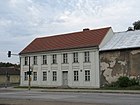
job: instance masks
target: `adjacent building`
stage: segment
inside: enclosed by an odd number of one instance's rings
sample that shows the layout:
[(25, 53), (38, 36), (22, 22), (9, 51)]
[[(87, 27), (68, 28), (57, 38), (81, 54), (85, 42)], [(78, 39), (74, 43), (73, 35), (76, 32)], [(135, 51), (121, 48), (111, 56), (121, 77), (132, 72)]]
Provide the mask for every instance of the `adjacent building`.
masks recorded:
[(103, 86), (106, 84), (108, 84), (115, 81), (121, 76), (127, 76), (131, 78), (135, 78), (139, 80), (140, 82), (140, 30), (136, 30), (138, 31), (131, 31), (121, 32), (115, 33), (111, 39), (105, 46), (100, 49), (100, 74), (101, 86)]
[(32, 86), (57, 87), (63, 87), (84, 88), (99, 88), (100, 86), (100, 78), (99, 53), (99, 49), (103, 47), (113, 36), (114, 35), (112, 30), (110, 26), (106, 28), (97, 29), (91, 30), (87, 29), (83, 29), (83, 31), (79, 32), (64, 34), (52, 36), (47, 37), (37, 38), (34, 40), (25, 48), (20, 52), (21, 70), (21, 74), (20, 85), (23, 86), (27, 86), (28, 84), (28, 75), (27, 71), (28, 71), (30, 66), (32, 72), (31, 77), (31, 84)]
[(0, 67), (0, 86), (5, 86), (15, 84), (19, 84), (20, 80), (20, 70), (14, 67)]

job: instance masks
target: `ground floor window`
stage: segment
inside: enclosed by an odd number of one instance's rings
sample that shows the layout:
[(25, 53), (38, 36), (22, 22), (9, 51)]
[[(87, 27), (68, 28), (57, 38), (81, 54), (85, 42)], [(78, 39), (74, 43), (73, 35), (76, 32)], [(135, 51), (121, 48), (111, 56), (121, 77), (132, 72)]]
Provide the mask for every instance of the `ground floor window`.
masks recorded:
[(53, 81), (57, 81), (57, 72), (55, 71), (51, 72), (53, 73)]
[(78, 79), (79, 75), (78, 77), (78, 71), (74, 71), (74, 81), (78, 81), (79, 77)]
[(33, 72), (33, 81), (37, 81), (37, 72)]
[(24, 72), (24, 80), (27, 81), (28, 79), (28, 77), (27, 72)]
[(43, 72), (43, 81), (47, 81), (47, 72), (45, 72), (47, 71)]
[(90, 81), (90, 70), (85, 70), (85, 81)]

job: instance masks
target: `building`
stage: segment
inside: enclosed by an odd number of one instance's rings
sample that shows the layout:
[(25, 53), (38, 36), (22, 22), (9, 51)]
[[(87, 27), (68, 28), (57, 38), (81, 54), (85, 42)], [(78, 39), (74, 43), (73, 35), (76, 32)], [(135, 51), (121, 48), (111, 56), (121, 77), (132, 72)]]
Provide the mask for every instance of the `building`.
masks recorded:
[(28, 77), (27, 72), (29, 69), (29, 64), (32, 71), (31, 80), (31, 85), (34, 86), (38, 86), (43, 87), (41, 86), (50, 87), (62, 87), (83, 88), (99, 88), (100, 86), (100, 82), (99, 61), (99, 49), (102, 47), (112, 38), (113, 34), (111, 27), (106, 27), (108, 28), (94, 29), (95, 30), (84, 29), (80, 32), (71, 33), (59, 35), (47, 37), (37, 38), (30, 43), (27, 47), (20, 52), (21, 66), (21, 78), (20, 85), (23, 86), (27, 86), (28, 84)]
[(20, 70), (14, 67), (0, 67), (0, 86), (5, 86), (15, 84), (19, 84), (20, 80)]
[(108, 84), (115, 81), (121, 76), (127, 76), (131, 78), (135, 78), (140, 80), (140, 30), (136, 30), (138, 31), (130, 31), (115, 33), (114, 35), (111, 39), (105, 46), (100, 49), (100, 63), (101, 69), (100, 67), (101, 74), (100, 72), (101, 82), (101, 86), (103, 86), (106, 84)]

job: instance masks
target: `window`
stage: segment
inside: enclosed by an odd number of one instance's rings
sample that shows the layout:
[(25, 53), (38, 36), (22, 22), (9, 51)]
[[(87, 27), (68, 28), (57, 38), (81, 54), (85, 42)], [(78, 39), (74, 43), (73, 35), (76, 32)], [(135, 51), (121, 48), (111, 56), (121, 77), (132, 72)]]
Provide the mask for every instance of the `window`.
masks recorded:
[(55, 64), (57, 63), (57, 58), (56, 54), (53, 54), (52, 57), (52, 63)]
[(57, 72), (55, 71), (53, 71), (53, 81), (57, 81)]
[(78, 81), (78, 71), (74, 71), (74, 81)]
[(24, 80), (27, 81), (28, 79), (28, 77), (27, 72), (24, 72)]
[(47, 72), (43, 72), (43, 81), (46, 81), (47, 79)]
[(89, 56), (90, 58), (89, 53), (89, 51), (85, 52), (84, 51), (85, 62), (90, 62)]
[(47, 64), (47, 55), (46, 55), (41, 56), (43, 57), (43, 64)]
[(90, 81), (90, 70), (85, 70), (85, 81)]
[(73, 62), (76, 62), (74, 63), (78, 62), (78, 52), (74, 52), (76, 53), (73, 53)]
[(25, 65), (28, 65), (28, 57), (25, 57)]
[(68, 56), (67, 55), (69, 54), (65, 53), (63, 55), (63, 63), (68, 63)]
[(33, 64), (36, 65), (37, 65), (37, 56), (33, 56)]
[(37, 72), (33, 72), (33, 81), (37, 81)]

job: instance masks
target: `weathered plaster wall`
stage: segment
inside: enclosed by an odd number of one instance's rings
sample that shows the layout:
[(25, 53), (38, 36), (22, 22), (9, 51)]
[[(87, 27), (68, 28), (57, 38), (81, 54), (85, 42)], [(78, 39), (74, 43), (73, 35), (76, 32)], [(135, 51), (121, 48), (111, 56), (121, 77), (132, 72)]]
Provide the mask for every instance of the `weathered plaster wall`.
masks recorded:
[(110, 51), (105, 51), (100, 52), (100, 74), (101, 82), (101, 86), (105, 86), (103, 85), (108, 84), (115, 81), (121, 76), (127, 76), (131, 78), (138, 78), (140, 75), (140, 49), (135, 49), (135, 50), (130, 49), (128, 50), (122, 50), (116, 51), (118, 50)]

